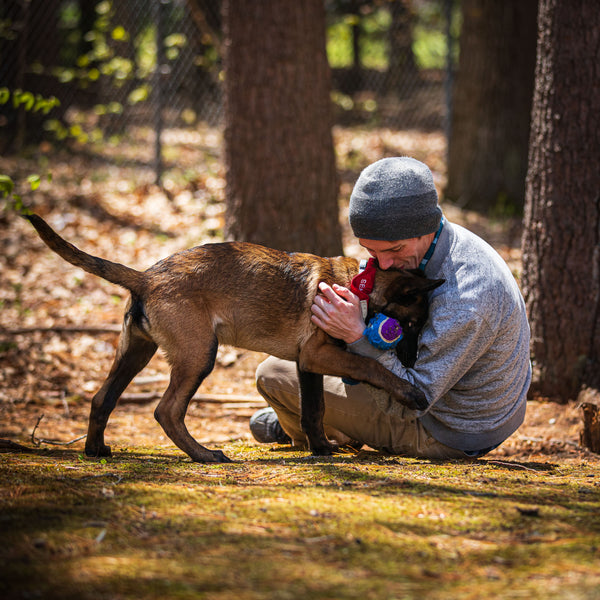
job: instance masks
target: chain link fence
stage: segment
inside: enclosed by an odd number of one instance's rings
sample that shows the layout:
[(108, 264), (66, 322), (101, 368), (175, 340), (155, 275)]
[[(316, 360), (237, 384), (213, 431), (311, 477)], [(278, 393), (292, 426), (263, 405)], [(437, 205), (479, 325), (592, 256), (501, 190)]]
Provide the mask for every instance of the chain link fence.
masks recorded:
[[(221, 0), (5, 0), (0, 5), (0, 152), (18, 152), (27, 142), (50, 136), (82, 142), (81, 146), (110, 141), (117, 144), (138, 128), (151, 131), (155, 148), (136, 159), (154, 164), (159, 173), (164, 152), (162, 131), (169, 128), (195, 128), (200, 121), (216, 127), (222, 126)], [(443, 129), (447, 123), (451, 69), (449, 65), (453, 0), (325, 0), (327, 19), (327, 49), (332, 71), (333, 95), (336, 123), (377, 125), (399, 129)], [(58, 98), (60, 106), (47, 111), (42, 99)]]

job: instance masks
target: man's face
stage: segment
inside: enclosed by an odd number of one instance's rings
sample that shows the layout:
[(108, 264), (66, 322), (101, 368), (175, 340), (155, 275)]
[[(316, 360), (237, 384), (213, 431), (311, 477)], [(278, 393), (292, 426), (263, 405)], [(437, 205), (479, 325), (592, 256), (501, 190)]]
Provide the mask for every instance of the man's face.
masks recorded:
[(436, 234), (432, 233), (424, 236), (404, 240), (392, 241), (386, 241), (363, 239), (358, 240), (361, 246), (365, 248), (373, 258), (376, 258), (380, 268), (384, 270), (391, 268), (400, 269), (416, 269), (425, 255), (435, 235)]

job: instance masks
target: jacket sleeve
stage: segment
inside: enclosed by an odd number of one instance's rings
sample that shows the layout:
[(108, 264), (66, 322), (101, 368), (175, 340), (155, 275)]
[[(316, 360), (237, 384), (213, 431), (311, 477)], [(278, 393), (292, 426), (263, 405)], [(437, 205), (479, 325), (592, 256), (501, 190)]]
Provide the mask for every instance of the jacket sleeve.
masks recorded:
[(456, 306), (443, 301), (432, 303), (429, 320), (422, 332), (419, 341), (418, 357), (413, 368), (404, 367), (393, 351), (382, 351), (370, 345), (366, 338), (362, 338), (347, 348), (352, 352), (374, 358), (396, 375), (413, 383), (426, 395), (430, 408), (451, 389), (458, 385), (461, 380), (486, 351), (493, 340), (495, 335), (487, 321), (472, 308)]

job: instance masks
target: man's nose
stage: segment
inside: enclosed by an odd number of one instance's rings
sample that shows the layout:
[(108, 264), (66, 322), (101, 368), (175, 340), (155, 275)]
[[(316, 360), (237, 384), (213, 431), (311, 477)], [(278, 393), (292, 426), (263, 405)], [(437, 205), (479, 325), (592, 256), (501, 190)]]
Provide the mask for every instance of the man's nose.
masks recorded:
[(393, 266), (393, 258), (380, 254), (378, 254), (377, 257), (377, 261), (379, 265), (379, 267), (383, 270), (385, 270)]

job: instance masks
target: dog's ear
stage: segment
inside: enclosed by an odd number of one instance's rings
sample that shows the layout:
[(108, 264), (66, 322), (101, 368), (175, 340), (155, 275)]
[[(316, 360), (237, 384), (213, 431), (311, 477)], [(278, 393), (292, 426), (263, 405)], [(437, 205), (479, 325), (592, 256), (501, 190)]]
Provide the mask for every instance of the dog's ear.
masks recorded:
[(424, 278), (420, 284), (415, 290), (416, 291), (424, 292), (428, 292), (433, 290), (445, 283), (446, 279), (432, 279)]
[(386, 290), (385, 297), (388, 301), (393, 298), (411, 297), (431, 291), (435, 289), (444, 283), (446, 279), (430, 279), (424, 276), (421, 270), (415, 269), (400, 272), (398, 278), (391, 283)]

